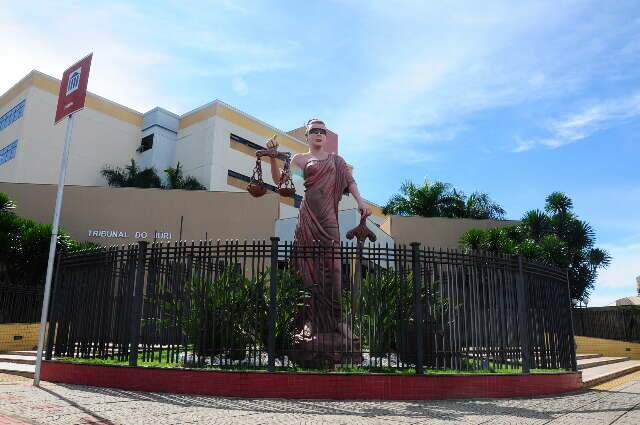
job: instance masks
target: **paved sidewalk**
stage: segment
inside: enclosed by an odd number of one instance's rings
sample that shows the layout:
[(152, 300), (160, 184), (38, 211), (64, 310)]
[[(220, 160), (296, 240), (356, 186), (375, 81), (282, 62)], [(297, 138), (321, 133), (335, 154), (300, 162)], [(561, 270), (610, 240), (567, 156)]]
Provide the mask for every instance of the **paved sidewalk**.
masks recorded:
[(29, 379), (0, 374), (0, 425), (33, 424), (163, 424), (263, 424), (267, 423), (298, 424), (336, 423), (341, 424), (451, 424), (455, 423), (478, 424), (612, 424), (621, 425), (640, 424), (640, 373), (610, 389), (596, 388), (567, 395), (529, 399), (496, 399), (449, 401), (403, 402), (308, 401), (259, 399), (239, 399), (154, 393), (146, 393), (68, 385), (43, 384), (41, 389), (33, 388)]

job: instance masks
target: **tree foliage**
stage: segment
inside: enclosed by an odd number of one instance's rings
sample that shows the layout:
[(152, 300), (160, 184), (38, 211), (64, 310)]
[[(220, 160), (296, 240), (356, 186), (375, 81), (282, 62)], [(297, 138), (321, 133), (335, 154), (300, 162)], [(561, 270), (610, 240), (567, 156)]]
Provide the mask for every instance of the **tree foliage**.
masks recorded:
[(595, 232), (589, 223), (579, 219), (573, 211), (573, 201), (562, 192), (554, 192), (547, 197), (544, 211), (538, 209), (530, 210), (524, 214), (519, 225), (485, 230), (472, 229), (463, 234), (460, 242), (463, 247), (474, 250), (486, 250), (505, 254), (520, 255), (528, 259), (563, 268), (567, 268), (572, 299), (576, 301), (587, 302), (596, 281), (598, 270), (605, 268), (610, 264), (611, 258), (607, 251), (595, 247)]
[(161, 188), (162, 186), (161, 179), (153, 168), (140, 169), (133, 158), (131, 159), (131, 163), (123, 168), (117, 167), (105, 166), (101, 171), (102, 176), (107, 180), (109, 186), (120, 187), (156, 188)]
[[(44, 284), (52, 230), (51, 224), (41, 224), (29, 219), (21, 217), (13, 212), (15, 205), (6, 194), (0, 192), (0, 260), (4, 264), (9, 281), (17, 284), (30, 285), (39, 285)], [(66, 232), (60, 229), (57, 244), (57, 252), (71, 252), (97, 246), (89, 242), (79, 242), (72, 240)]]
[(171, 167), (164, 170), (167, 177), (167, 184), (163, 185), (160, 177), (157, 173), (154, 168), (147, 168), (141, 169), (133, 158), (131, 163), (124, 167), (118, 167), (106, 166), (101, 171), (101, 175), (106, 179), (109, 186), (116, 187), (158, 188), (167, 189), (200, 190), (206, 190), (206, 187), (199, 182), (194, 176), (184, 176), (181, 164), (178, 162), (175, 168)]
[(178, 162), (175, 168), (170, 167), (164, 170), (167, 176), (167, 184), (163, 187), (166, 189), (197, 190), (206, 190), (206, 187), (199, 182), (195, 177), (191, 176), (184, 176), (181, 164)]
[(486, 219), (504, 219), (505, 210), (501, 206), (493, 201), (486, 193), (474, 192), (470, 195), (466, 195), (461, 191), (453, 188), (450, 184), (438, 181), (431, 182), (427, 179), (420, 185), (407, 181), (401, 186), (400, 193), (393, 196), (383, 208), (384, 214), (393, 214), (406, 216), (415, 215), (426, 217), (440, 217)]

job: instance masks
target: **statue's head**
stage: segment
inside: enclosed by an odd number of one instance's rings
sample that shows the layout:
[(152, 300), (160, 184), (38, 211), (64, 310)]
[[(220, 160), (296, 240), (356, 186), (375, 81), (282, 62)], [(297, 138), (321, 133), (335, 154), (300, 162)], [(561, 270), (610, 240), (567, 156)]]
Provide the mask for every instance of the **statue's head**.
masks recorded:
[(312, 118), (307, 122), (305, 134), (307, 139), (307, 143), (311, 146), (319, 147), (323, 147), (326, 141), (326, 134), (327, 130), (324, 122), (316, 118)]

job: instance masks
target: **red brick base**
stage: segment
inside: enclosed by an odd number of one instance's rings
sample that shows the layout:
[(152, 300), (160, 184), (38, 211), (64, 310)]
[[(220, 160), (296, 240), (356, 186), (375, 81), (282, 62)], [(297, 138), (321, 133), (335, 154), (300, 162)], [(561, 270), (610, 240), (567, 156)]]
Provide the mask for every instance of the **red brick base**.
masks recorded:
[(165, 392), (238, 397), (318, 399), (403, 400), (512, 397), (548, 395), (578, 390), (582, 385), (580, 373), (566, 373), (519, 375), (433, 375), (417, 376), (397, 375), (284, 373), (216, 371), (73, 364), (46, 360), (42, 365), (41, 377), (44, 381), (153, 392)]

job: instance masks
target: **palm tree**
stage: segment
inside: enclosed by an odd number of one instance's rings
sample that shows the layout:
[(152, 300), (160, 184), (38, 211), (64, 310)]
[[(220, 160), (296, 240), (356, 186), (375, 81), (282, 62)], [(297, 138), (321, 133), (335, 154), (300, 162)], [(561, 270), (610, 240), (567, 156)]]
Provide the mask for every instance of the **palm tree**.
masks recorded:
[(551, 225), (549, 217), (542, 211), (538, 209), (534, 209), (525, 213), (521, 221), (522, 226), (526, 227), (526, 232), (535, 242), (540, 241), (541, 238), (551, 230)]
[(167, 183), (164, 188), (168, 189), (199, 190), (206, 190), (206, 187), (199, 182), (196, 178), (192, 176), (188, 176), (184, 177), (181, 164), (178, 162), (175, 168), (170, 167), (164, 170), (167, 176)]
[(427, 179), (420, 187), (412, 182), (408, 181), (402, 184), (399, 194), (394, 195), (383, 208), (383, 213), (388, 215), (393, 214), (408, 216), (409, 215), (417, 215), (427, 217), (434, 217), (442, 216), (443, 208), (443, 204), (450, 200), (450, 185), (439, 181), (431, 183)]
[(525, 213), (519, 225), (500, 229), (515, 244), (515, 248), (501, 240), (500, 235), (494, 231), (473, 229), (463, 235), (460, 242), (462, 246), (468, 249), (486, 249), (507, 254), (518, 253), (526, 258), (567, 269), (572, 299), (583, 302), (587, 301), (596, 281), (598, 270), (607, 267), (611, 261), (610, 255), (604, 250), (595, 247), (595, 232), (590, 224), (577, 218), (573, 211), (573, 201), (564, 193), (554, 192), (546, 198), (545, 212), (535, 208)]
[(554, 214), (567, 214), (573, 207), (573, 203), (571, 199), (565, 194), (561, 192), (553, 192), (544, 200), (546, 201), (545, 210), (546, 212)]
[(475, 192), (466, 198), (465, 207), (465, 217), (477, 219), (503, 219), (506, 212), (501, 206), (491, 200), (487, 193)]
[(415, 215), (426, 217), (438, 217), (492, 219), (502, 219), (505, 213), (504, 209), (499, 205), (491, 200), (487, 193), (475, 192), (468, 197), (464, 193), (453, 188), (450, 184), (438, 181), (431, 182), (426, 179), (420, 186), (408, 181), (403, 184), (400, 189), (400, 193), (393, 196), (383, 208), (384, 214), (393, 214), (406, 216)]
[(118, 187), (158, 188), (162, 187), (161, 181), (154, 168), (147, 168), (140, 170), (134, 159), (131, 159), (131, 163), (123, 168), (106, 166), (101, 171), (102, 176), (107, 180), (109, 186)]

